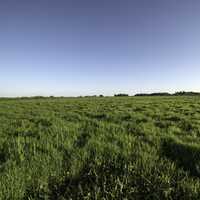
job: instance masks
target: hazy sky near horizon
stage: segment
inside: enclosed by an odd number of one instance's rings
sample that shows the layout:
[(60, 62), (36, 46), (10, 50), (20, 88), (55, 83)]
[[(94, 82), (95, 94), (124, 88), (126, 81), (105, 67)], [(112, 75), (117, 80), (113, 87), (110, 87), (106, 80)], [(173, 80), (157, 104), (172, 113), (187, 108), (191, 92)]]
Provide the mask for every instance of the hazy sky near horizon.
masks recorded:
[(0, 96), (54, 95), (62, 95), (67, 96), (100, 94), (111, 95), (122, 91), (131, 94), (139, 92), (159, 92), (164, 91), (173, 92), (179, 90), (189, 90), (200, 91), (200, 0), (194, 0), (33, 0), (1, 0), (0, 5)]

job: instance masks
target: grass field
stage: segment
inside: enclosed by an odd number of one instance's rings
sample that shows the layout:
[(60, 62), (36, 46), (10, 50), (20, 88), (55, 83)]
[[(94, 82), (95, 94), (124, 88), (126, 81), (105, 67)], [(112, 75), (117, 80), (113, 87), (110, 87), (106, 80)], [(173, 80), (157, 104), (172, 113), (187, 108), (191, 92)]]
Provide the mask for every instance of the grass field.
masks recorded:
[(110, 97), (94, 98), (55, 98), (33, 99), (0, 99), (0, 200), (17, 200), (48, 199), (52, 200), (77, 199), (156, 199), (200, 199), (200, 97)]

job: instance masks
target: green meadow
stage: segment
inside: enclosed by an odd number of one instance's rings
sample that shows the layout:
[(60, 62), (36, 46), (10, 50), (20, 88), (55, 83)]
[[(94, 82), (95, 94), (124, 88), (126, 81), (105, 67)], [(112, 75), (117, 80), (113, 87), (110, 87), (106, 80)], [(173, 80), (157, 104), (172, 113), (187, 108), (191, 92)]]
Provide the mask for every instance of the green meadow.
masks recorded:
[(200, 199), (200, 97), (176, 97), (98, 97), (76, 98), (0, 99), (0, 200), (7, 200), (79, 200), (108, 200), (151, 199), (155, 200), (164, 199)]

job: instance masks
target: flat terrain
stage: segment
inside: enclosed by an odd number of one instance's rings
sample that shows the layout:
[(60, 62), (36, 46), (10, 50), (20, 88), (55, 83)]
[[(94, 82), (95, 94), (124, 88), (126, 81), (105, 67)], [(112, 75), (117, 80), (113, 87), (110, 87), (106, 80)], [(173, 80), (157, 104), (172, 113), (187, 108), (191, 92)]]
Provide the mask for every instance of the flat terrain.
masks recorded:
[(18, 200), (49, 199), (53, 200), (76, 199), (168, 199), (200, 199), (200, 97), (110, 97), (94, 98), (58, 98), (24, 99), (0, 99), (0, 200)]

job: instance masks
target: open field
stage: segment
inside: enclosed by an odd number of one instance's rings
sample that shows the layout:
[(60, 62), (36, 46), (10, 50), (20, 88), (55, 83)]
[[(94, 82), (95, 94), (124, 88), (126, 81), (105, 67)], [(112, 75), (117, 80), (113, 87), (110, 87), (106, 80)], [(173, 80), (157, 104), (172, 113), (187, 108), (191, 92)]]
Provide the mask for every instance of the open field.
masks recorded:
[(22, 199), (26, 200), (39, 199), (63, 200), (68, 199), (194, 199), (200, 199), (200, 97), (104, 97), (102, 98), (61, 98), (0, 100), (0, 200), (15, 200)]

